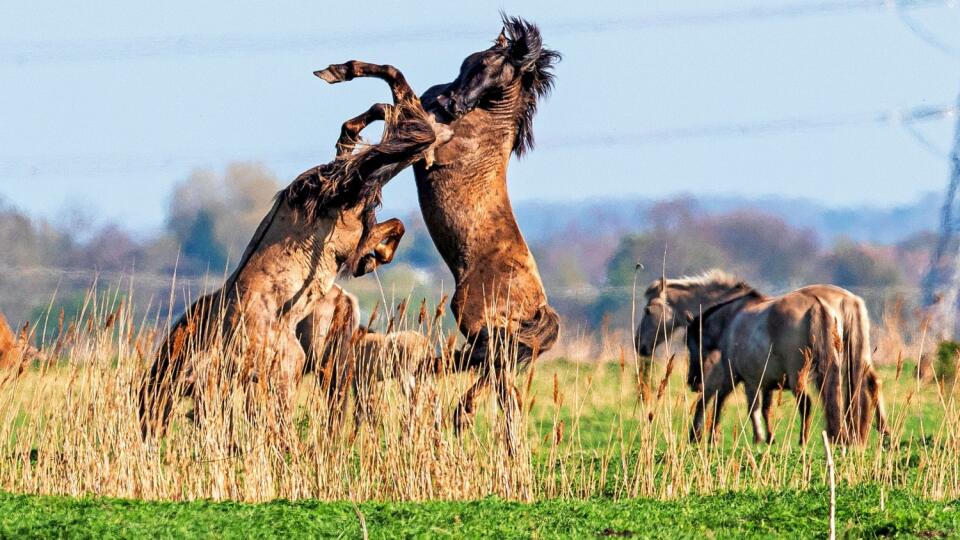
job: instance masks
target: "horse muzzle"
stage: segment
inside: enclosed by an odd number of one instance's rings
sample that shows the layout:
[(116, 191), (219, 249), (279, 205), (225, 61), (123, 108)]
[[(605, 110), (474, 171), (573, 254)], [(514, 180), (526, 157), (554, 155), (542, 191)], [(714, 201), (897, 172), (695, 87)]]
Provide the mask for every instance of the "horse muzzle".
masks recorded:
[(472, 108), (463, 103), (463, 101), (456, 96), (450, 96), (442, 94), (436, 97), (437, 102), (447, 114), (456, 119), (460, 118), (472, 110)]

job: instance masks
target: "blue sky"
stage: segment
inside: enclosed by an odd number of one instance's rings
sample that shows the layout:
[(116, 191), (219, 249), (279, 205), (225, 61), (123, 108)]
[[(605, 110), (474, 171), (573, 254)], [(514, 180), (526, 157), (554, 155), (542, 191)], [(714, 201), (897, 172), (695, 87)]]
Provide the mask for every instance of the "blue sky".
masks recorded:
[[(904, 203), (945, 184), (948, 166), (943, 156), (952, 139), (953, 119), (940, 119), (915, 126), (934, 148), (926, 148), (901, 126), (865, 119), (906, 107), (954, 105), (960, 88), (960, 9), (955, 2), (930, 2), (905, 14), (871, 1), (742, 1), (732, 2), (511, 2), (507, 12), (538, 22), (548, 45), (563, 52), (555, 94), (542, 106), (534, 127), (540, 146), (526, 158), (511, 165), (510, 188), (515, 200), (563, 200), (603, 197), (654, 197), (691, 193), (800, 196), (838, 205)], [(353, 58), (399, 66), (417, 90), (453, 79), (463, 56), (486, 47), (499, 31), (498, 2), (137, 2), (110, 0), (88, 3), (33, 1), (0, 4), (0, 197), (29, 212), (55, 219), (72, 207), (89, 206), (99, 216), (145, 232), (161, 224), (171, 186), (197, 168), (222, 169), (230, 160), (260, 160), (284, 179), (330, 158), (340, 122), (389, 96), (383, 83), (363, 80), (331, 88), (311, 75), (312, 70)], [(416, 202), (412, 176), (406, 173), (388, 186), (385, 203), (392, 208), (412, 207)], [(920, 38), (908, 23), (940, 40), (941, 50)], [(843, 124), (838, 127), (795, 129), (797, 122)], [(769, 126), (775, 129), (738, 133), (735, 126)]]

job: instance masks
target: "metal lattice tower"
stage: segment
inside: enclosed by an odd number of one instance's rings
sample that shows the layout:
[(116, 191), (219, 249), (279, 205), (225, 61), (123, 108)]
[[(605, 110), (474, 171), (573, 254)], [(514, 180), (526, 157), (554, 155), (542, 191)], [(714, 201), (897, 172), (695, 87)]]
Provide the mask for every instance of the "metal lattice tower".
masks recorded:
[[(924, 278), (921, 304), (930, 319), (931, 327), (944, 338), (952, 338), (956, 331), (958, 304), (958, 288), (960, 288), (960, 201), (957, 196), (960, 185), (960, 117), (955, 108), (956, 124), (953, 145), (950, 154), (950, 176), (942, 210), (939, 237), (936, 247), (932, 255), (930, 265)], [(960, 109), (960, 95), (956, 104)]]

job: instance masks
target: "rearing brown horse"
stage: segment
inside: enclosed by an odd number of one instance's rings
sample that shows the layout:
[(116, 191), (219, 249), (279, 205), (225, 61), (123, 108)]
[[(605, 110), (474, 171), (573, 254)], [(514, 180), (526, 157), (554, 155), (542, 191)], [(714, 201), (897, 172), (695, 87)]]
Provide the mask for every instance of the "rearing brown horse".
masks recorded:
[[(488, 369), (461, 399), (453, 419), (458, 432), (472, 420), (477, 395), (493, 383), (506, 417), (508, 446), (513, 449), (512, 414), (516, 406), (514, 385), (508, 376), (514, 360), (521, 367), (556, 343), (560, 329), (559, 318), (548, 302), (535, 261), (519, 229), (508, 195), (506, 177), (510, 156), (514, 153), (520, 156), (533, 147), (532, 123), (539, 99), (549, 92), (553, 83), (552, 68), (561, 55), (544, 47), (538, 27), (519, 18), (503, 17), (504, 29), (490, 48), (465, 58), (458, 77), (452, 82), (430, 88), (421, 98), (424, 109), (453, 130), (451, 141), (435, 148), (432, 163), (428, 157), (414, 164), (420, 205), (428, 230), (455, 279), (456, 290), (450, 305), (468, 344), (456, 354), (454, 369), (482, 368), (491, 359)], [(352, 68), (348, 78), (379, 75)], [(516, 354), (498, 354), (514, 347)]]
[(460, 402), (455, 415), (455, 426), (459, 431), (472, 420), (476, 395), (493, 382), (509, 425), (514, 405), (513, 383), (507, 379), (508, 364), (499, 352), (503, 338), (515, 335), (518, 364), (522, 367), (536, 355), (554, 346), (560, 332), (559, 318), (548, 302), (535, 261), (519, 229), (508, 196), (506, 177), (511, 153), (521, 156), (534, 145), (532, 123), (539, 99), (551, 90), (553, 83), (552, 68), (561, 55), (544, 47), (538, 27), (519, 18), (503, 17), (504, 28), (492, 47), (466, 57), (455, 81), (429, 89), (421, 98), (424, 108), (453, 129), (452, 141), (436, 150), (435, 161), (429, 169), (422, 161), (414, 165), (420, 205), (428, 230), (455, 279), (456, 290), (450, 305), (468, 344), (458, 355), (459, 368), (482, 367), (491, 357), (493, 369), (474, 384)]

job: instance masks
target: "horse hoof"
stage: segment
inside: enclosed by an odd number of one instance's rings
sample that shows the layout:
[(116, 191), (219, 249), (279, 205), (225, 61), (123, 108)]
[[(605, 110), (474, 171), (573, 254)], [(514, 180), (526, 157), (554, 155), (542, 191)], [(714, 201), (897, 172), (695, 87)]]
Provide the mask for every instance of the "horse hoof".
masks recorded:
[(378, 263), (375, 255), (371, 254), (367, 254), (361, 258), (357, 267), (353, 274), (354, 277), (361, 277), (374, 271), (377, 267)]
[(333, 64), (325, 69), (314, 72), (314, 75), (331, 84), (333, 84), (347, 80), (348, 71), (345, 65), (341, 64)]

